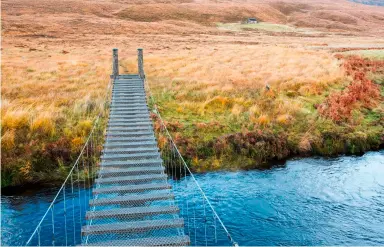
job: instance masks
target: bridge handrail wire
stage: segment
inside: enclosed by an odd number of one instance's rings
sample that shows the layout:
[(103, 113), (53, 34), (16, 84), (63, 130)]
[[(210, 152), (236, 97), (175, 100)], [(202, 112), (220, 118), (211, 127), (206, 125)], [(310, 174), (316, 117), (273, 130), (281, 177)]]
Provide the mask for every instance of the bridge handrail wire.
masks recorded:
[[(73, 173), (74, 170), (78, 165), (90, 141), (92, 136), (95, 131), (101, 117), (103, 113), (104, 108), (97, 116), (94, 120), (92, 128), (75, 162), (71, 168), (66, 178), (59, 189), (52, 201), (33, 232), (28, 240), (24, 246), (28, 246), (31, 242), (33, 238), (39, 231), (40, 227), (41, 227), (43, 222), (48, 214), (54, 207), (56, 201), (60, 194), (64, 189), (66, 184)], [(112, 79), (111, 79), (107, 87), (106, 92), (104, 103), (104, 104), (107, 102), (108, 94), (110, 87), (111, 87)]]
[(177, 154), (182, 162), (183, 166), (187, 169), (191, 177), (195, 183), (199, 190), (201, 194), (206, 201), (209, 206), (222, 227), (226, 233), (228, 238), (232, 244), (232, 246), (238, 246), (238, 244), (233, 238), (226, 227), (214, 208), (210, 201), (203, 190), (187, 164), (184, 159), (176, 145), (165, 124), (158, 109), (152, 93), (149, 81), (145, 78), (144, 80), (145, 84), (147, 87), (149, 95), (149, 99), (150, 98), (155, 111), (155, 113), (159, 119), (161, 124), (164, 129), (166, 134), (171, 142), (172, 146), (176, 150)]

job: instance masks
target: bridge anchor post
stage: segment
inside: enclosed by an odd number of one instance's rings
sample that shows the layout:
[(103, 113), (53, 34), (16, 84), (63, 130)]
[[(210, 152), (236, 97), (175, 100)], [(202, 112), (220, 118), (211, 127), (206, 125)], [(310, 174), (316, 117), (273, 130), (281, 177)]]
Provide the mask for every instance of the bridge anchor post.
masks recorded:
[(142, 79), (146, 79), (145, 78), (143, 63), (143, 49), (141, 48), (139, 48), (137, 49), (138, 53), (138, 69), (139, 75)]
[(115, 79), (119, 76), (119, 72), (118, 57), (118, 50), (117, 48), (113, 48), (113, 65), (111, 78), (114, 79)]

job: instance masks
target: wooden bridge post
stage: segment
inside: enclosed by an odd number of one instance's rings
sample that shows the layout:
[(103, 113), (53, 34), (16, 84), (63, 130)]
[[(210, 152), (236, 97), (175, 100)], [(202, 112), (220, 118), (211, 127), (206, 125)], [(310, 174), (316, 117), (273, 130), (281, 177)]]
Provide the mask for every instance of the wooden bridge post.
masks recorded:
[(138, 70), (139, 76), (143, 79), (145, 79), (144, 69), (143, 64), (143, 50), (142, 48), (139, 48), (137, 49), (138, 53)]
[(119, 77), (119, 73), (118, 56), (118, 50), (117, 48), (113, 48), (113, 69), (112, 78), (114, 78), (115, 79), (118, 75)]

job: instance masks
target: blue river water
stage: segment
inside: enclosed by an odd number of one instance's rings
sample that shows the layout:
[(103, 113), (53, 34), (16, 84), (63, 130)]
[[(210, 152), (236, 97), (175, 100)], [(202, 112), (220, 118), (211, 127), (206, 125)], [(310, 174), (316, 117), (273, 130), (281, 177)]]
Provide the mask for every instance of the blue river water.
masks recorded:
[[(270, 169), (232, 172), (213, 172), (195, 175), (198, 181), (236, 242), (241, 245), (384, 245), (384, 151), (368, 153), (359, 157), (342, 157), (329, 159), (319, 158), (307, 158), (290, 160), (284, 164)], [(2, 195), (1, 213), (2, 232), (1, 230), (2, 245), (24, 245), (54, 196), (57, 188), (50, 189), (26, 190), (21, 193), (10, 195)], [(177, 186), (181, 189), (184, 181), (180, 180)], [(62, 205), (59, 204), (54, 212), (59, 212)], [(176, 190), (176, 193), (188, 193), (183, 190)], [(85, 190), (80, 192), (86, 195), (89, 191)], [(81, 221), (76, 227), (80, 227)]]

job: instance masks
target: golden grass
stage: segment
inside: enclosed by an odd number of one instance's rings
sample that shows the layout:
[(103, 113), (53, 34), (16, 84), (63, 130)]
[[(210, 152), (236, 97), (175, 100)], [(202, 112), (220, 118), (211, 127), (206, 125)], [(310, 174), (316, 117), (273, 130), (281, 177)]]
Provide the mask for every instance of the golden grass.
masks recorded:
[[(173, 56), (147, 56), (146, 60), (147, 68), (147, 74), (155, 86), (173, 92), (178, 101), (183, 103), (193, 101), (198, 104), (202, 101), (201, 110), (206, 111), (213, 107), (216, 111), (232, 108), (235, 102), (232, 102), (233, 98), (239, 98), (239, 101), (249, 107), (247, 100), (251, 100), (257, 92), (264, 89), (268, 84), (271, 92), (265, 92), (265, 97), (271, 97), (278, 92), (283, 91), (305, 96), (322, 94), (328, 87), (339, 82), (345, 74), (339, 65), (339, 61), (327, 52), (288, 48), (271, 46), (267, 47), (261, 46), (223, 45), (205, 49), (193, 50), (186, 53)], [(165, 77), (169, 80), (158, 80)], [(230, 99), (222, 96), (227, 95)]]
[(55, 122), (65, 118), (65, 121), (71, 122), (71, 120), (94, 112), (98, 112), (103, 107), (105, 94), (105, 89), (108, 82), (108, 59), (96, 56), (83, 59), (80, 54), (76, 54), (77, 50), (71, 50), (72, 55), (62, 55), (58, 51), (27, 53), (27, 58), (23, 62), (23, 59), (12, 59), (10, 54), (21, 54), (24, 52), (13, 49), (3, 53), (4, 62), (3, 67), (2, 99), (3, 103), (2, 108), (2, 128), (4, 132), (10, 129), (20, 128), (26, 125), (30, 125), (31, 131), (41, 131), (46, 132), (52, 135), (55, 130)]
[(242, 45), (222, 45), (218, 44), (213, 47), (203, 47), (181, 51), (177, 54), (153, 54), (146, 56), (145, 62), (148, 81), (160, 108), (161, 113), (167, 122), (180, 122), (190, 127), (176, 129), (173, 134), (182, 136), (190, 139), (193, 148), (205, 141), (209, 142), (224, 135), (261, 129), (266, 131), (287, 129), (286, 131), (300, 139), (312, 120), (317, 117), (312, 107), (316, 103), (320, 103), (326, 93), (332, 88), (341, 86), (345, 80), (345, 74), (338, 60), (330, 53), (326, 51), (286, 47), (282, 46)]
[[(49, 152), (56, 152), (49, 149), (55, 146), (60, 146), (62, 156), (66, 152), (76, 154), (90, 131), (93, 119), (104, 109), (106, 92), (106, 87), (109, 81), (109, 60), (102, 54), (93, 55), (83, 58), (81, 49), (69, 49), (69, 53), (61, 50), (44, 50), (30, 51), (18, 48), (12, 48), (3, 52), (2, 76), (2, 107), (1, 111), (2, 117), (1, 123), (2, 137), (2, 170), (5, 177), (11, 177), (3, 181), (3, 185), (22, 183), (36, 178), (34, 172), (46, 163), (46, 167), (57, 167), (60, 162), (59, 157), (49, 157)], [(66, 139), (71, 143), (69, 147), (62, 146)], [(18, 57), (14, 54), (24, 54)]]
[[(179, 121), (186, 127), (174, 134), (183, 137), (196, 136), (195, 127), (204, 132), (203, 140), (210, 140), (221, 135), (235, 132), (278, 127), (289, 128), (299, 124), (298, 139), (302, 138), (302, 131), (308, 126), (302, 123), (313, 121), (316, 115), (313, 105), (320, 102), (331, 89), (342, 85), (345, 80), (344, 72), (328, 48), (358, 45), (370, 47), (384, 45), (384, 41), (379, 35), (383, 32), (380, 14), (384, 11), (362, 6), (359, 13), (355, 13), (351, 4), (326, 0), (309, 4), (302, 0), (290, 2), (256, 0), (252, 3), (236, 2), (226, 2), (214, 3), (207, 1), (199, 3), (187, 0), (147, 1), (108, 0), (96, 3), (76, 0), (44, 0), (38, 1), (16, 0), (5, 0), (2, 4), (3, 9), (2, 72), (2, 168), (6, 175), (19, 173), (24, 175), (10, 179), (7, 184), (19, 183), (42, 163), (61, 164), (55, 155), (46, 161), (47, 147), (58, 146), (70, 149), (73, 155), (82, 144), (84, 136), (89, 132), (93, 119), (104, 107), (105, 95), (111, 69), (111, 48), (118, 47), (122, 73), (136, 73), (136, 48), (143, 47), (146, 73), (165, 119), (170, 122)], [(291, 26), (296, 28), (307, 27), (326, 32), (327, 36), (311, 36), (289, 35), (284, 32), (271, 34), (244, 30), (235, 33), (218, 29), (215, 22), (238, 22), (250, 16), (274, 23), (266, 28)], [(344, 32), (342, 34), (333, 32), (335, 28)], [(218, 160), (214, 160), (214, 167), (219, 167)], [(301, 146), (305, 150), (307, 142), (303, 141)], [(340, 10), (338, 15), (334, 10)]]

